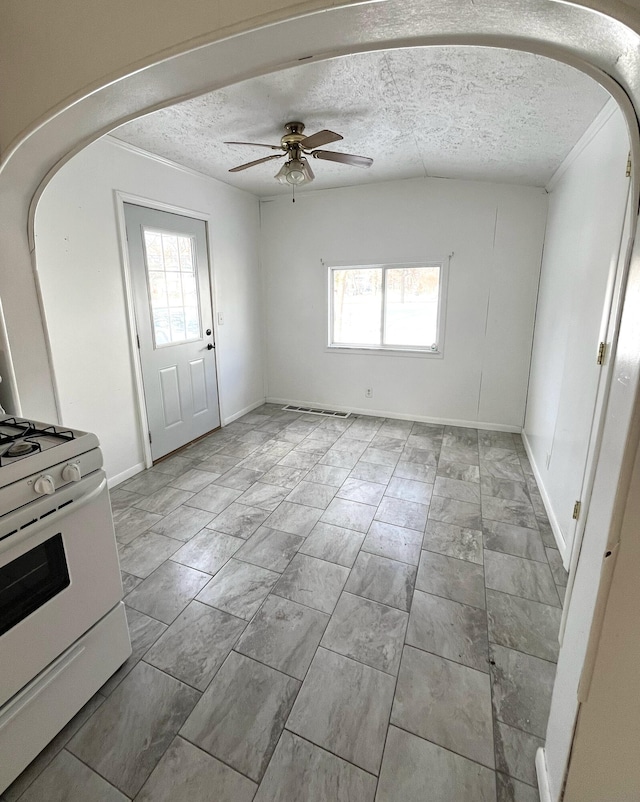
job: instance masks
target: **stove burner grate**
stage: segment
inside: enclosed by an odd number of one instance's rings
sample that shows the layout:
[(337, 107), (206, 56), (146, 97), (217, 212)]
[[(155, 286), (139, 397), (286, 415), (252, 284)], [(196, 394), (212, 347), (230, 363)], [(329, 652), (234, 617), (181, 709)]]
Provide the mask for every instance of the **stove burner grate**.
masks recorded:
[(30, 434), (35, 435), (45, 435), (59, 438), (65, 441), (69, 441), (75, 439), (75, 434), (71, 430), (57, 429), (53, 426), (49, 426), (42, 429), (36, 429)]
[(63, 443), (75, 439), (75, 435), (71, 430), (61, 429), (54, 426), (39, 427), (27, 420), (18, 419), (11, 417), (0, 421), (0, 447), (7, 446), (0, 455), (0, 467), (4, 467), (12, 462), (43, 450), (36, 437), (58, 439)]
[[(0, 445), (8, 443), (31, 434), (37, 429), (31, 422), (19, 420), (15, 418), (8, 418), (0, 422)], [(15, 429), (15, 432), (9, 431), (4, 431), (5, 427), (9, 429)]]

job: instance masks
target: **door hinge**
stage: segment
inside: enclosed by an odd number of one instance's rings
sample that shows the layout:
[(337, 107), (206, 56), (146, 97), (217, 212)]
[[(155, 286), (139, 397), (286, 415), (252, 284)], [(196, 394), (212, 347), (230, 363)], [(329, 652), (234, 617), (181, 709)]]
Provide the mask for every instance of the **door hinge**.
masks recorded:
[(140, 349), (140, 341), (139, 336), (140, 335), (136, 334), (137, 348)]
[(598, 348), (597, 357), (597, 365), (603, 365), (605, 359), (606, 353), (606, 343), (601, 341)]
[(152, 436), (150, 431), (148, 433), (149, 441), (150, 445), (152, 442)]
[(630, 177), (631, 175), (632, 167), (632, 163), (631, 152), (629, 152), (626, 168), (626, 174), (625, 172), (626, 177)]
[(574, 520), (578, 520), (580, 514), (581, 506), (581, 501), (577, 500), (574, 505), (572, 517)]

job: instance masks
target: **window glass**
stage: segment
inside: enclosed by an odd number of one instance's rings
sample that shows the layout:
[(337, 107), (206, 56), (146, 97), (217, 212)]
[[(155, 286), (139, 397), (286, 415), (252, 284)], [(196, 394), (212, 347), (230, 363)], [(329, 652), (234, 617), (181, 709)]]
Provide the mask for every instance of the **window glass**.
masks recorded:
[(353, 344), (351, 343), (367, 344), (371, 343), (381, 344), (381, 331), (382, 271), (376, 268), (356, 269), (333, 270), (333, 298), (334, 318), (333, 339), (335, 343)]
[(192, 237), (144, 229), (144, 239), (150, 304), (155, 348), (201, 338), (201, 324), (198, 297), (196, 267)]
[(386, 345), (422, 346), (431, 348), (437, 341), (440, 267), (411, 267), (386, 269), (385, 340)]

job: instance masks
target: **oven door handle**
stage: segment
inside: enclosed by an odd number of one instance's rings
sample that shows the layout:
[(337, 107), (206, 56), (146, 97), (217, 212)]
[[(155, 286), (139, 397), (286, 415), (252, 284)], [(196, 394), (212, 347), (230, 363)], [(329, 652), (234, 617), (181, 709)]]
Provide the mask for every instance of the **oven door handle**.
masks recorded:
[[(105, 491), (107, 483), (105, 473), (101, 471), (66, 488), (62, 488), (53, 495), (34, 502), (6, 516), (0, 523), (0, 554), (22, 544), (26, 540), (35, 536), (46, 527), (54, 526), (61, 519), (92, 502)], [(52, 512), (51, 507), (53, 500), (58, 506)]]

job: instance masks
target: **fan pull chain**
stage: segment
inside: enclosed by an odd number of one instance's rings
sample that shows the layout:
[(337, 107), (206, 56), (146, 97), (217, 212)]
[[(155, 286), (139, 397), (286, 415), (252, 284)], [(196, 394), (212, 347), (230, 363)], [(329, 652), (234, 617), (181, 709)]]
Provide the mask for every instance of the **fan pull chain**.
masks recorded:
[(292, 188), (292, 203), (295, 203), (295, 186), (293, 183)]

